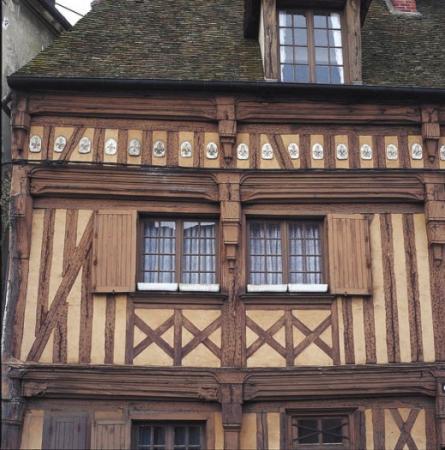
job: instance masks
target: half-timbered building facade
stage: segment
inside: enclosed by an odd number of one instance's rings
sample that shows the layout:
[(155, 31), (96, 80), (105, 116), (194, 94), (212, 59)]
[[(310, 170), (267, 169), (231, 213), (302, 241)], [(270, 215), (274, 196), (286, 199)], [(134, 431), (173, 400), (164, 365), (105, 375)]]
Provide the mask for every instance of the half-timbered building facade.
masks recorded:
[(443, 40), (444, 6), (440, 0), (252, 0), (162, 0), (101, 0), (75, 27), (8, 80), (13, 90), (11, 220), (13, 224), (3, 343), (4, 448), (39, 449), (270, 449), (429, 450), (445, 448), (445, 97)]

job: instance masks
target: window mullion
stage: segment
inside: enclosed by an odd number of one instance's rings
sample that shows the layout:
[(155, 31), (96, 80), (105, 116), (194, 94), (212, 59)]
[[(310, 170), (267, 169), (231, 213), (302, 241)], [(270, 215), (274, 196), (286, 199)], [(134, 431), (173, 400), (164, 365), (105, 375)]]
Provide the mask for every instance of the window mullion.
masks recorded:
[(176, 252), (175, 259), (175, 279), (177, 283), (182, 283), (182, 270), (183, 236), (183, 220), (176, 220), (176, 237), (175, 254)]
[(282, 222), (281, 227), (282, 230), (281, 235), (282, 260), (283, 280), (284, 285), (289, 283), (289, 249), (288, 226), (288, 222)]
[(307, 29), (308, 37), (307, 35), (308, 43), (308, 52), (309, 64), (310, 78), (310, 82), (314, 83), (316, 82), (315, 71), (315, 54), (314, 31), (314, 19), (312, 11), (306, 11)]

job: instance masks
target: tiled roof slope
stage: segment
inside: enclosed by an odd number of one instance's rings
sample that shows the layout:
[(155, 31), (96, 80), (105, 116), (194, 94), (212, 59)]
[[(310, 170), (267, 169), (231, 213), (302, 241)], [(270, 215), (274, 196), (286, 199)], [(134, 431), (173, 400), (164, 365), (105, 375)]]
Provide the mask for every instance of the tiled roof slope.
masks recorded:
[(363, 78), (366, 84), (375, 84), (438, 87), (445, 87), (445, 0), (417, 0), (417, 8), (420, 15), (416, 17), (407, 15), (395, 15), (390, 13), (383, 0), (374, 0), (368, 13), (362, 33)]
[[(65, 33), (48, 48), (20, 70), (15, 75), (43, 77), (76, 77), (144, 79), (243, 81), (255, 81), (264, 80), (258, 40), (243, 38), (243, 0), (102, 0), (87, 16), (80, 20), (71, 32)], [(365, 84), (444, 86), (445, 82), (444, 39), (441, 30), (445, 21), (445, 0), (417, 0), (419, 10), (422, 15), (418, 18), (396, 16), (389, 13), (383, 0), (374, 0), (369, 11), (363, 31), (363, 60)]]

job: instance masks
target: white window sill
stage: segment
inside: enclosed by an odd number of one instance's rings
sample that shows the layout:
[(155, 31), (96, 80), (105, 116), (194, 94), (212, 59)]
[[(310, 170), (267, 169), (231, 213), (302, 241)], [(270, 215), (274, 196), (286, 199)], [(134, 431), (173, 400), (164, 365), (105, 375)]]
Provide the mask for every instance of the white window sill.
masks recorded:
[(178, 283), (146, 283), (140, 282), (137, 284), (138, 290), (143, 291), (177, 291), (178, 289)]
[(327, 292), (328, 288), (328, 284), (289, 284), (288, 287), (289, 292), (318, 292), (322, 293)]
[(179, 291), (186, 292), (219, 292), (220, 290), (220, 285), (218, 284), (190, 284), (180, 283), (179, 286)]
[(255, 293), (258, 292), (286, 292), (299, 293), (297, 292), (306, 293), (324, 293), (328, 291), (328, 284), (266, 284), (262, 285), (248, 284), (247, 287), (247, 292)]
[(287, 284), (268, 284), (260, 285), (252, 284), (248, 284), (247, 287), (247, 291), (250, 292), (286, 292), (287, 290)]

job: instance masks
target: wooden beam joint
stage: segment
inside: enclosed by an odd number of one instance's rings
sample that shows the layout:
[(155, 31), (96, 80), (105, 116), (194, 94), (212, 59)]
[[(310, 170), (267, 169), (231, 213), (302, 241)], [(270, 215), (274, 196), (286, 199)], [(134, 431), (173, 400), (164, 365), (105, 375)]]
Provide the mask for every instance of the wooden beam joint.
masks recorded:
[(11, 151), (13, 159), (14, 158), (20, 159), (24, 154), (26, 143), (26, 138), (28, 135), (30, 129), (31, 117), (28, 111), (28, 98), (19, 96), (14, 94), (13, 96), (12, 121), (11, 119), (12, 127), (12, 147)]
[(445, 260), (445, 177), (438, 177), (426, 179), (426, 193), (425, 212), (426, 216), (428, 241), (432, 254), (434, 263), (438, 268)]

